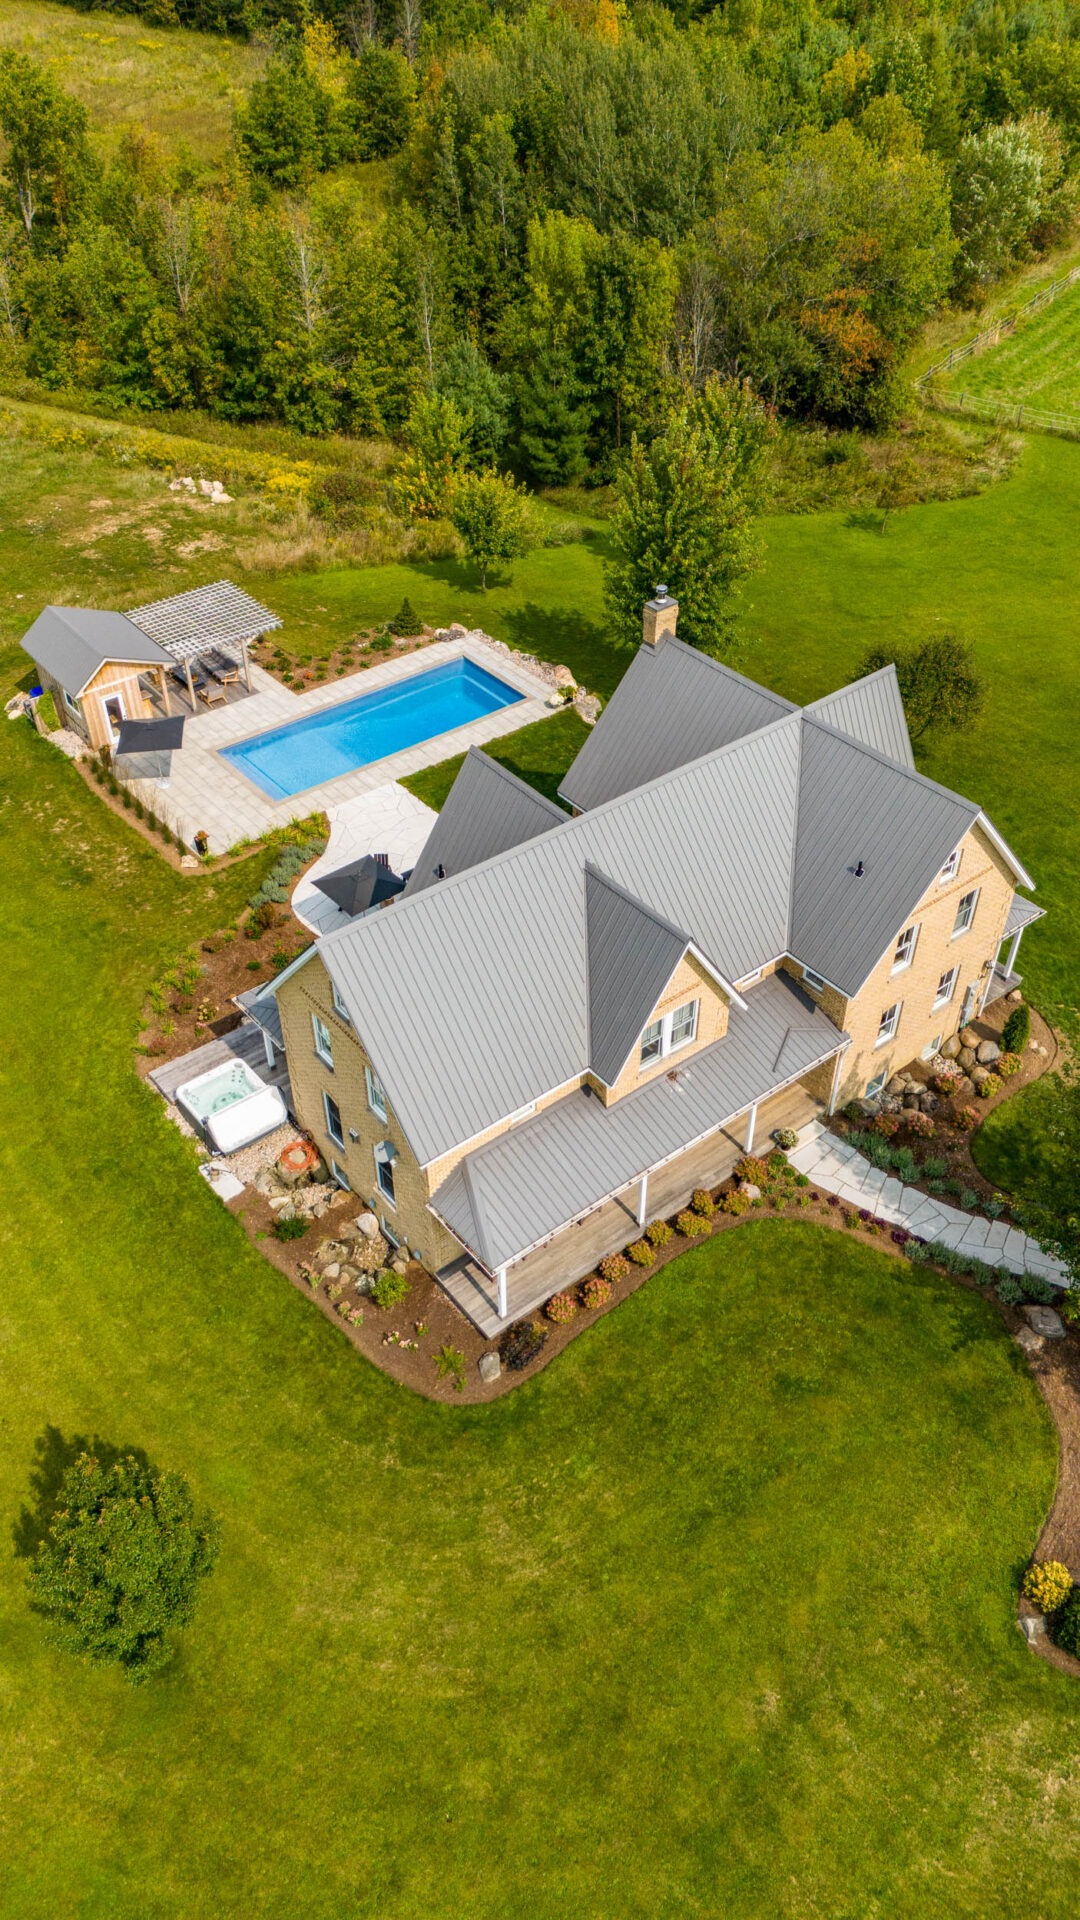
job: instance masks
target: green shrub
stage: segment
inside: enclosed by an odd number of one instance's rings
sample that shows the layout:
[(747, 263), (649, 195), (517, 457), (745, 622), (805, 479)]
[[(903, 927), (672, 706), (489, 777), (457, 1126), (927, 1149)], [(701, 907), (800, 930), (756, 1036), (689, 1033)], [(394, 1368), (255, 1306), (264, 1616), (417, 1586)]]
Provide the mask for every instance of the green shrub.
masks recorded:
[(928, 1156), (924, 1162), (922, 1170), (925, 1178), (929, 1180), (942, 1180), (947, 1172), (948, 1162), (939, 1156)]
[(1021, 1055), (1024, 1051), (1028, 1042), (1030, 1031), (1030, 1012), (1026, 1003), (1021, 1002), (1011, 1010), (1002, 1029), (1001, 1043), (1003, 1053)]
[(678, 1215), (675, 1223), (677, 1231), (686, 1238), (695, 1238), (708, 1233), (710, 1229), (710, 1221), (703, 1216), (690, 1210), (686, 1210)]
[(612, 1286), (609, 1280), (598, 1274), (588, 1277), (582, 1284), (580, 1290), (582, 1305), (588, 1310), (595, 1310), (608, 1304), (612, 1295)]
[(628, 1276), (630, 1269), (628, 1261), (623, 1255), (614, 1254), (606, 1257), (598, 1263), (598, 1272), (609, 1285), (618, 1284)]
[(709, 1191), (705, 1189), (697, 1189), (692, 1194), (690, 1204), (692, 1210), (706, 1219), (711, 1217), (715, 1210), (715, 1204)]
[(645, 1237), (652, 1247), (658, 1248), (668, 1243), (673, 1238), (673, 1230), (665, 1220), (658, 1220), (649, 1224), (645, 1230)]
[(1080, 1324), (1080, 1289), (1073, 1283), (1061, 1293), (1057, 1304), (1057, 1308), (1063, 1320), (1070, 1325)]
[(309, 1223), (307, 1219), (299, 1214), (286, 1217), (279, 1217), (275, 1219), (273, 1229), (276, 1238), (281, 1241), (286, 1242), (300, 1238), (307, 1232)]
[(962, 1210), (971, 1211), (978, 1205), (978, 1194), (970, 1188), (962, 1188), (959, 1198), (959, 1204)]
[(1075, 1658), (1080, 1658), (1080, 1598), (1074, 1593), (1073, 1597), (1067, 1602), (1055, 1627), (1053, 1638), (1056, 1644)]
[(647, 1239), (640, 1239), (626, 1247), (626, 1258), (637, 1266), (644, 1267), (651, 1265), (656, 1257), (654, 1247), (650, 1245)]
[(893, 1154), (893, 1168), (898, 1177), (907, 1184), (916, 1180), (918, 1175), (918, 1166), (914, 1154), (910, 1148), (901, 1148)]
[(462, 1392), (465, 1382), (465, 1357), (462, 1351), (447, 1343), (441, 1347), (435, 1361), (437, 1375), (439, 1379), (451, 1378), (455, 1392)]
[(893, 1164), (894, 1156), (894, 1151), (885, 1139), (871, 1139), (866, 1155), (872, 1166), (880, 1170), (889, 1170)]
[(381, 1309), (387, 1310), (401, 1303), (410, 1292), (410, 1283), (406, 1275), (397, 1272), (392, 1269), (385, 1269), (379, 1273), (370, 1291), (374, 1304)]
[(555, 1324), (566, 1324), (573, 1319), (577, 1311), (577, 1304), (572, 1294), (566, 1291), (561, 1291), (552, 1296), (547, 1303), (545, 1310), (547, 1317)]
[(732, 1190), (725, 1194), (720, 1201), (720, 1208), (722, 1212), (731, 1215), (740, 1215), (749, 1210), (752, 1203), (748, 1196), (736, 1190)]
[(1032, 1275), (1024, 1275), (1021, 1280), (1027, 1299), (1033, 1303), (1047, 1305), (1055, 1303), (1058, 1296), (1058, 1289), (1042, 1278)]
[(977, 1087), (978, 1096), (987, 1100), (999, 1092), (1003, 1083), (999, 1073), (990, 1073)]
[(1005, 1305), (1017, 1305), (1024, 1299), (1024, 1291), (1018, 1280), (1011, 1273), (997, 1281), (995, 1292), (999, 1300)]
[(1054, 1613), (1068, 1600), (1073, 1590), (1072, 1578), (1068, 1568), (1061, 1561), (1034, 1561), (1026, 1570), (1022, 1584), (1023, 1594), (1044, 1613)]

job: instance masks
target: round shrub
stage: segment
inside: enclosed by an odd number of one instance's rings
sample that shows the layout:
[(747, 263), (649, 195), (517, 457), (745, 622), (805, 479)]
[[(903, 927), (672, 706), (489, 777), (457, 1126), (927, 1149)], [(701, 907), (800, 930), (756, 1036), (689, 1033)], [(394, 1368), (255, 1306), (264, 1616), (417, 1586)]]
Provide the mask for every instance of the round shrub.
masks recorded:
[(602, 1278), (611, 1286), (619, 1283), (626, 1278), (630, 1270), (628, 1261), (623, 1255), (613, 1254), (605, 1258), (598, 1263), (598, 1271)]
[(645, 1237), (652, 1247), (658, 1248), (668, 1243), (673, 1238), (673, 1230), (665, 1220), (657, 1220), (648, 1225), (645, 1230)]
[(1044, 1613), (1052, 1613), (1062, 1606), (1072, 1593), (1073, 1587), (1072, 1578), (1068, 1568), (1060, 1561), (1036, 1561), (1029, 1566), (1023, 1578), (1022, 1587), (1023, 1594)]
[(726, 1193), (720, 1203), (720, 1213), (750, 1213), (750, 1201), (745, 1193)]
[(301, 1214), (287, 1217), (279, 1217), (274, 1221), (273, 1232), (279, 1241), (287, 1242), (302, 1237), (307, 1231), (309, 1223)]
[(573, 1319), (577, 1310), (577, 1304), (572, 1294), (566, 1291), (559, 1291), (548, 1300), (545, 1310), (547, 1318), (557, 1325), (565, 1324)]
[(879, 1114), (872, 1123), (872, 1130), (877, 1134), (886, 1139), (892, 1138), (899, 1130), (901, 1122), (897, 1115), (889, 1114)]
[(980, 1124), (980, 1116), (976, 1108), (966, 1105), (958, 1110), (954, 1116), (955, 1124), (964, 1131), (970, 1131)]
[(612, 1295), (612, 1286), (608, 1280), (598, 1274), (589, 1277), (583, 1282), (580, 1291), (582, 1305), (587, 1309), (594, 1310), (607, 1305)]
[(1022, 1281), (1024, 1292), (1028, 1300), (1036, 1304), (1049, 1305), (1056, 1303), (1058, 1291), (1052, 1284), (1037, 1276), (1025, 1275)]
[(1030, 1029), (1030, 1014), (1028, 1006), (1022, 1002), (1012, 1009), (1005, 1022), (1001, 1041), (1003, 1052), (1010, 1054), (1021, 1054), (1027, 1046)]
[(678, 1215), (675, 1223), (677, 1231), (686, 1238), (698, 1237), (708, 1233), (710, 1229), (710, 1221), (703, 1216), (690, 1210), (686, 1210)]
[(626, 1249), (626, 1258), (638, 1266), (645, 1267), (651, 1265), (655, 1258), (654, 1248), (650, 1245), (647, 1239), (640, 1239), (629, 1245)]
[(978, 1085), (977, 1092), (981, 1098), (988, 1099), (999, 1092), (1003, 1083), (999, 1074), (991, 1073)]
[(1004, 1079), (1011, 1077), (1019, 1071), (1022, 1063), (1020, 1055), (1011, 1053), (1002, 1053), (996, 1062), (994, 1069), (997, 1074)]
[(916, 1110), (910, 1112), (907, 1117), (906, 1123), (910, 1131), (918, 1137), (926, 1139), (933, 1138), (935, 1131), (935, 1123), (931, 1115)]
[(769, 1175), (769, 1170), (766, 1161), (748, 1155), (741, 1158), (735, 1165), (734, 1174), (737, 1179), (760, 1187), (766, 1185)]
[(1056, 1644), (1074, 1657), (1080, 1658), (1080, 1597), (1075, 1594), (1068, 1601), (1055, 1628), (1054, 1639)]
[(381, 1309), (387, 1310), (401, 1303), (410, 1291), (410, 1284), (406, 1276), (391, 1269), (387, 1269), (379, 1273), (370, 1290), (371, 1297), (375, 1305)]
[(1017, 1279), (1010, 1273), (1001, 1278), (997, 1283), (995, 1291), (999, 1300), (1006, 1305), (1018, 1305), (1024, 1298), (1023, 1289)]
[(690, 1204), (693, 1211), (705, 1218), (711, 1217), (715, 1210), (715, 1205), (711, 1194), (705, 1189), (698, 1189), (693, 1192)]

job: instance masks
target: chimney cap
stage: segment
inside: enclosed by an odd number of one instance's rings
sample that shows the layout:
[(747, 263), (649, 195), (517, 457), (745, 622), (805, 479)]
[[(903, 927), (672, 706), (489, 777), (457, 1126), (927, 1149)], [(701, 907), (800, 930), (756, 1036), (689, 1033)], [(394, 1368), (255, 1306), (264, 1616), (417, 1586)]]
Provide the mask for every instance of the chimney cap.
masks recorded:
[(675, 604), (674, 600), (669, 594), (667, 585), (663, 583), (658, 583), (655, 590), (654, 599), (647, 604), (655, 608), (663, 608)]

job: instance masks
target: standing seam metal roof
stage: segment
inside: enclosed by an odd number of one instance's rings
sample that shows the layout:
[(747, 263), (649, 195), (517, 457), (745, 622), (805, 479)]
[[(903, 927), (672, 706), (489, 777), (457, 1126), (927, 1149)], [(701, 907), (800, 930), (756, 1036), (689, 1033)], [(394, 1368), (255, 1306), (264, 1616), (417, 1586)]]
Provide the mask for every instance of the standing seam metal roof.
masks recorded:
[(74, 697), (80, 695), (104, 664), (111, 662), (139, 665), (172, 665), (170, 656), (125, 615), (107, 610), (46, 606), (25, 635), (21, 644), (37, 665), (48, 672)]
[(587, 862), (585, 867), (586, 951), (590, 1067), (607, 1086), (615, 1084), (645, 1023), (691, 943), (688, 936), (643, 905)]
[[(405, 891), (410, 898), (444, 878), (481, 863), (566, 821), (567, 813), (476, 747), (470, 747), (445, 803), (416, 862)], [(444, 868), (442, 877), (435, 869)]]
[(890, 665), (808, 706), (803, 712), (914, 770), (914, 759), (895, 667)]

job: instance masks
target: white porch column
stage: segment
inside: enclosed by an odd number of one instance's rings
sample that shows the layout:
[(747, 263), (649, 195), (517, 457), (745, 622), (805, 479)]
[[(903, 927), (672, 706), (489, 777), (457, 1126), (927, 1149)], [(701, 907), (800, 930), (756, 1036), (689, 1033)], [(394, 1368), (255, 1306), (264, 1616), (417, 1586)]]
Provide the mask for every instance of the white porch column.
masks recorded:
[(248, 649), (248, 644), (246, 640), (242, 640), (241, 644), (243, 665), (245, 684), (248, 692), (251, 691), (250, 667)]
[(1006, 967), (1006, 975), (1011, 975), (1014, 971), (1023, 928), (1017, 930), (1013, 938)]
[(637, 1214), (637, 1223), (639, 1228), (643, 1228), (646, 1222), (648, 1198), (648, 1175), (646, 1171), (641, 1177), (639, 1188)]
[(498, 1312), (500, 1319), (508, 1318), (507, 1289), (506, 1276), (507, 1270), (505, 1265), (497, 1269), (497, 1296)]
[(276, 1057), (274, 1042), (264, 1027), (262, 1031), (265, 1057), (267, 1066), (272, 1070), (275, 1066)]
[(839, 1090), (840, 1076), (844, 1055), (840, 1053), (837, 1054), (833, 1072), (827, 1109), (827, 1114), (830, 1118), (835, 1111)]
[(745, 1143), (745, 1150), (747, 1154), (751, 1153), (753, 1148), (757, 1114), (757, 1104), (756, 1102), (748, 1109)]

